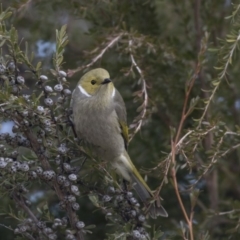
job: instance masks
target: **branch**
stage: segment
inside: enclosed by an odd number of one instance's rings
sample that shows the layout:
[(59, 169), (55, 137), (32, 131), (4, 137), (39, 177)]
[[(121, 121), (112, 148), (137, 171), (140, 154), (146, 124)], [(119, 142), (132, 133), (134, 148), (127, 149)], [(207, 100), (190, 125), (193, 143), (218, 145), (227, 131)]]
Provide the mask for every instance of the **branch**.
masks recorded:
[(224, 134), (220, 139), (217, 145), (217, 147), (209, 165), (206, 167), (204, 171), (199, 177), (193, 185), (195, 186), (201, 179), (201, 178), (207, 174), (207, 173), (213, 166), (217, 161), (218, 158), (226, 156), (228, 153), (240, 147), (240, 144), (238, 144), (234, 146), (231, 147), (227, 150), (221, 154), (219, 154), (219, 150), (223, 142), (225, 136), (228, 135), (235, 135), (240, 136), (238, 135), (240, 134), (228, 131), (224, 133)]
[(143, 72), (136, 62), (135, 58), (134, 58), (132, 46), (133, 42), (132, 40), (129, 40), (129, 49), (130, 57), (132, 64), (130, 71), (132, 71), (132, 68), (135, 67), (137, 71), (140, 76), (140, 78), (142, 85), (141, 94), (138, 95), (143, 96), (143, 102), (141, 106), (139, 107), (142, 109), (140, 115), (135, 118), (129, 128), (131, 129), (134, 128), (134, 129), (133, 133), (129, 136), (129, 142), (130, 142), (136, 133), (140, 130), (142, 125), (143, 125), (143, 121), (146, 115), (147, 111), (148, 101), (148, 97), (146, 81), (144, 76)]
[(13, 229), (12, 228), (0, 223), (0, 227), (1, 226), (9, 230), (13, 231)]
[(71, 77), (76, 73), (82, 70), (83, 69), (88, 68), (90, 67), (100, 59), (102, 58), (106, 51), (119, 41), (120, 39), (125, 33), (121, 33), (108, 42), (105, 48), (103, 48), (99, 54), (93, 58), (93, 59), (89, 64), (85, 65), (82, 66), (77, 68), (78, 69), (71, 69), (73, 70), (69, 69), (68, 72), (68, 77)]
[[(21, 195), (18, 196), (15, 192), (13, 195), (13, 198), (16, 202), (26, 213), (33, 221), (36, 225), (37, 226), (39, 221), (38, 220), (36, 217), (26, 204), (25, 205), (24, 198), (23, 200)], [(36, 239), (32, 237), (29, 233), (26, 232), (21, 234), (25, 235), (24, 236), (31, 240), (32, 240)], [(47, 237), (49, 236), (43, 231), (39, 228), (38, 227), (39, 232), (40, 232)]]
[[(43, 166), (44, 170), (48, 170), (52, 168), (51, 167), (48, 161), (45, 156), (41, 155), (38, 154), (38, 149), (40, 149), (40, 146), (35, 136), (31, 131), (29, 128), (25, 133), (26, 136), (30, 142), (33, 150), (35, 152)], [(67, 203), (66, 209), (70, 223), (70, 224), (73, 229), (76, 229), (76, 225), (75, 225), (78, 219), (77, 213), (73, 211), (72, 207), (68, 204)], [(60, 201), (64, 201), (64, 194), (60, 188), (59, 184), (57, 182), (56, 177), (52, 182), (53, 187), (55, 190), (57, 195), (60, 200)], [(77, 239), (79, 240), (83, 240), (84, 238), (82, 234), (78, 231), (77, 232)]]
[(173, 179), (173, 182), (175, 193), (177, 197), (179, 204), (189, 228), (190, 238), (192, 240), (194, 240), (192, 224), (191, 214), (189, 218), (186, 211), (186, 210), (181, 197), (179, 192), (177, 179), (176, 177), (175, 162), (176, 164), (175, 155), (176, 157), (175, 148), (175, 144), (172, 140), (171, 144), (172, 146), (172, 162), (174, 165), (171, 170), (171, 174)]
[(191, 217), (188, 216), (184, 205), (181, 198), (178, 187), (178, 183), (176, 173), (176, 161), (175, 157), (177, 152), (178, 152), (177, 146), (178, 146), (180, 136), (186, 119), (192, 111), (191, 106), (188, 109), (188, 104), (191, 92), (195, 82), (199, 74), (201, 69), (202, 63), (201, 59), (206, 50), (206, 42), (207, 38), (202, 41), (201, 48), (198, 54), (198, 59), (196, 67), (194, 73), (192, 77), (189, 81), (186, 91), (180, 122), (174, 140), (171, 141), (171, 149), (172, 147), (171, 156), (171, 162), (169, 159), (168, 167), (170, 167), (170, 162), (172, 163), (171, 174), (173, 180), (173, 184), (178, 201), (184, 216), (189, 228), (190, 238), (192, 240), (194, 240), (193, 230), (192, 223), (193, 211), (191, 211), (190, 216)]
[[(232, 60), (234, 53), (236, 50), (238, 46), (238, 44), (240, 40), (240, 34), (236, 35), (235, 38), (233, 38), (234, 34), (233, 35), (229, 35), (225, 41), (230, 44), (233, 43), (230, 47), (223, 46), (223, 47), (220, 53), (220, 54), (224, 55), (221, 57), (225, 60), (226, 58), (226, 60), (223, 67), (216, 67), (216, 69), (223, 69), (220, 73), (217, 79), (211, 83), (215, 86), (209, 99), (204, 109), (204, 111), (199, 121), (198, 127), (196, 128), (200, 128), (200, 126), (202, 123), (203, 119), (204, 119), (207, 112), (215, 94), (220, 85), (222, 79), (226, 77), (228, 68), (229, 66), (232, 62)], [(224, 54), (225, 48), (230, 51), (226, 54), (228, 55)]]
[[(236, 40), (233, 44), (231, 49), (229, 53), (228, 52), (228, 57), (224, 67), (224, 69), (220, 75), (219, 78), (220, 80), (224, 78), (227, 73), (228, 66), (232, 63), (232, 60), (234, 52), (236, 49), (238, 45), (238, 43), (240, 39), (240, 33), (238, 36), (237, 34)], [(225, 40), (228, 41), (228, 39)]]

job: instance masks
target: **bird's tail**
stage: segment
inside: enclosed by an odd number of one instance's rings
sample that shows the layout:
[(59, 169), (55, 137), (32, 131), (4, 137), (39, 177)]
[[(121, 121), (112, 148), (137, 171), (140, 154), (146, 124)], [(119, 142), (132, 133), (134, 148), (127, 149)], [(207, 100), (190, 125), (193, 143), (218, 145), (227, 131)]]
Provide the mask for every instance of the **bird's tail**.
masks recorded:
[(152, 199), (153, 201), (153, 195), (150, 189), (132, 162), (127, 152), (123, 154), (119, 157), (115, 159), (112, 162), (114, 168), (125, 180), (130, 181), (133, 185), (133, 187), (146, 207), (146, 209), (150, 216), (155, 219), (158, 215), (159, 216), (167, 217), (168, 215), (165, 209), (161, 206), (159, 197), (158, 199), (151, 202)]
[(150, 189), (144, 180), (135, 168), (135, 171), (132, 171), (130, 174), (131, 179), (133, 186), (133, 187), (146, 207), (146, 209), (149, 214), (151, 218), (155, 219), (158, 217), (156, 216), (168, 217), (168, 213), (166, 211), (160, 203), (160, 199), (154, 200), (156, 201), (151, 202), (151, 199), (153, 199), (153, 195)]

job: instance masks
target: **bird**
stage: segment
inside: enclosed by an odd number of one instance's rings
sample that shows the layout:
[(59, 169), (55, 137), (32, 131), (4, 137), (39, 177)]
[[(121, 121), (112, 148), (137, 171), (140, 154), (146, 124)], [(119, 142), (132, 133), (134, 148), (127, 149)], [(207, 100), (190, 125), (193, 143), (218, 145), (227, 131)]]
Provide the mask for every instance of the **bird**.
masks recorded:
[(161, 204), (159, 197), (154, 197), (152, 192), (134, 165), (127, 151), (128, 142), (129, 140), (128, 136), (127, 115), (124, 101), (121, 95), (114, 85), (107, 70), (100, 68), (96, 68), (85, 73), (80, 79), (72, 94), (71, 102), (73, 117), (73, 124), (78, 138), (79, 138), (91, 146), (91, 150), (101, 159), (110, 163), (113, 170), (125, 180), (131, 183), (134, 189), (145, 206), (150, 217), (155, 219), (159, 216), (167, 217), (168, 214)]

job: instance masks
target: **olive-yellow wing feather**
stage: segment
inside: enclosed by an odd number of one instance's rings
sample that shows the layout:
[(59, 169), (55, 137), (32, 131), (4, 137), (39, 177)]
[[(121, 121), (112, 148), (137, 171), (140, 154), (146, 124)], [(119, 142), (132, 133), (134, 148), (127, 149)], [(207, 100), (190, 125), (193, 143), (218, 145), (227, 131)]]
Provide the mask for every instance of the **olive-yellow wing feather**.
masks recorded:
[(128, 134), (127, 117), (125, 104), (122, 97), (118, 91), (116, 90), (115, 94), (114, 99), (115, 110), (117, 114), (120, 127), (122, 132), (121, 131), (124, 141), (126, 150), (127, 150), (129, 139)]

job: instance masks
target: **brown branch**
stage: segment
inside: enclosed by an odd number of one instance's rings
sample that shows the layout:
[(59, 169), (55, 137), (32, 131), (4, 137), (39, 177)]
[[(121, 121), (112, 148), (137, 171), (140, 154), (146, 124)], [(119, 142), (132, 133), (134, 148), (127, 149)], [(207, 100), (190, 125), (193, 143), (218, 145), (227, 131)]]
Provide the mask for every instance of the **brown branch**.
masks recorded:
[(178, 189), (178, 184), (175, 167), (176, 165), (176, 161), (175, 156), (177, 152), (177, 148), (184, 124), (186, 119), (192, 111), (191, 107), (188, 108), (188, 106), (190, 95), (196, 79), (198, 76), (201, 70), (201, 63), (200, 58), (204, 53), (206, 49), (205, 45), (203, 44), (199, 52), (198, 57), (198, 61), (195, 69), (194, 74), (190, 80), (187, 87), (183, 106), (180, 122), (174, 140), (171, 141), (172, 152), (171, 153), (171, 164), (172, 162), (171, 174), (176, 195), (185, 219), (188, 225), (191, 240), (194, 240), (193, 228), (192, 223), (193, 212), (192, 210), (189, 217), (187, 213)]
[[(161, 161), (156, 167), (152, 168), (152, 171), (156, 170), (161, 166), (163, 162), (165, 162), (167, 163), (164, 171), (164, 176), (162, 181), (160, 185), (156, 190), (156, 195), (158, 196), (162, 188), (164, 181), (168, 174), (170, 165), (171, 163), (172, 156), (172, 152), (170, 152), (165, 160)], [(194, 132), (192, 131), (190, 131), (184, 135), (178, 142), (175, 149), (175, 154), (178, 154), (184, 144), (184, 140), (191, 134)]]
[(15, 196), (14, 199), (19, 205), (28, 215), (37, 225), (38, 221), (38, 220), (31, 210), (29, 209), (22, 198), (18, 197)]
[(83, 66), (81, 66), (75, 69), (69, 69), (68, 72), (68, 77), (71, 77), (76, 73), (82, 70), (83, 69), (90, 67), (100, 59), (101, 59), (108, 49), (110, 48), (120, 40), (120, 39), (125, 33), (121, 32), (123, 33), (121, 33), (109, 41), (106, 45), (97, 56), (95, 56), (91, 62)]
[[(30, 209), (25, 203), (24, 199), (19, 194), (19, 196), (15, 193), (14, 192), (13, 197), (14, 201), (20, 206), (33, 221), (36, 225), (37, 227), (38, 222), (39, 222), (35, 215), (33, 213)], [(30, 234), (26, 233), (22, 233), (24, 236), (31, 240), (35, 240), (34, 239)], [(48, 237), (46, 233), (45, 233), (39, 228), (38, 228), (41, 233), (47, 237)]]
[(183, 106), (181, 119), (179, 124), (176, 136), (174, 142), (174, 143), (176, 146), (179, 140), (180, 136), (180, 135), (182, 131), (184, 123), (187, 117), (190, 113), (190, 107), (187, 111), (187, 107), (190, 95), (191, 92), (196, 79), (197, 78), (199, 73), (201, 69), (201, 63), (198, 61), (194, 74), (189, 83), (189, 84), (185, 97), (184, 104)]
[[(29, 128), (25, 133), (26, 136), (30, 142), (33, 150), (35, 152), (43, 166), (44, 170), (48, 170), (52, 168), (51, 167), (47, 159), (42, 155), (39, 156), (38, 151), (40, 148), (40, 146), (35, 136), (31, 131)], [(75, 225), (78, 219), (77, 213), (73, 211), (72, 207), (68, 204), (67, 203), (66, 209), (70, 224), (73, 229), (76, 229), (76, 225)], [(54, 188), (57, 195), (60, 200), (60, 201), (64, 201), (64, 194), (60, 188), (58, 183), (56, 179), (53, 179), (52, 184), (53, 188)], [(78, 231), (77, 232), (77, 239), (79, 240), (83, 240), (84, 238), (82, 234)]]
[[(174, 187), (176, 195), (178, 200), (184, 216), (186, 221), (188, 222), (189, 220), (188, 216), (186, 212), (185, 208), (180, 195), (178, 188), (177, 178), (174, 176), (176, 176), (175, 165), (171, 170), (171, 174), (173, 178)], [(175, 158), (175, 151), (174, 142), (171, 142), (172, 150), (172, 162), (175, 163), (176, 163)]]
[(192, 221), (190, 217), (188, 217), (187, 213), (181, 198), (178, 187), (178, 183), (176, 173), (175, 167), (176, 163), (175, 154), (176, 156), (176, 149), (183, 127), (184, 123), (186, 119), (189, 114), (189, 110), (187, 110), (187, 107), (191, 91), (193, 87), (195, 81), (200, 71), (201, 65), (199, 61), (198, 63), (194, 75), (190, 81), (186, 94), (183, 107), (182, 114), (179, 126), (174, 140), (171, 145), (172, 145), (172, 157), (171, 161), (173, 165), (172, 169), (171, 170), (171, 175), (173, 179), (173, 182), (176, 195), (181, 208), (184, 216), (189, 228), (190, 238), (192, 240), (194, 240), (193, 230), (192, 225)]
[(172, 162), (174, 165), (171, 170), (171, 175), (173, 179), (173, 184), (175, 192), (176, 195), (181, 209), (183, 213), (185, 219), (188, 225), (190, 235), (190, 239), (193, 240), (194, 240), (192, 224), (192, 221), (191, 214), (189, 218), (186, 211), (186, 210), (179, 192), (177, 179), (176, 174), (175, 166), (176, 162), (175, 155), (176, 157), (175, 148), (175, 144), (172, 140), (171, 144), (172, 148)]

